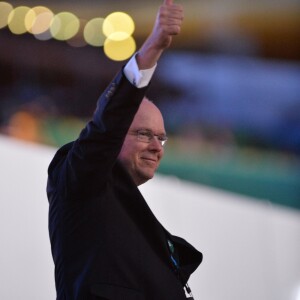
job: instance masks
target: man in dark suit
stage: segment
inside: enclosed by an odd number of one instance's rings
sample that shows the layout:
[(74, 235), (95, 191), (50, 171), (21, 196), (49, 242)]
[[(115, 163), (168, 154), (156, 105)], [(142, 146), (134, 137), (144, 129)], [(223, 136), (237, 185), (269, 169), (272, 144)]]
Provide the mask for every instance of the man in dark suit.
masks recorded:
[(184, 240), (168, 233), (154, 216), (137, 187), (153, 177), (164, 152), (163, 146), (167, 139), (162, 116), (157, 107), (144, 97), (159, 57), (170, 44), (173, 36), (179, 33), (183, 17), (182, 7), (169, 0), (165, 0), (159, 11), (151, 34), (137, 53), (116, 76), (99, 99), (93, 118), (82, 131), (77, 140), (60, 148), (49, 166), (47, 191), (49, 202), (49, 228), (53, 259), (55, 264), (55, 277), (58, 300), (78, 300), (101, 299), (126, 300), (183, 300), (190, 291), (186, 281), (202, 261), (202, 254)]

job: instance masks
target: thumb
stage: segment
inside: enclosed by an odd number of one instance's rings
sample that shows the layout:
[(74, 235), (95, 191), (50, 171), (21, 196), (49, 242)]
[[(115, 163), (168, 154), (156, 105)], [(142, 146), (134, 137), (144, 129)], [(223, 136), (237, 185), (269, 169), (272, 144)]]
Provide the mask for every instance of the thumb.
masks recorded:
[(167, 5), (172, 5), (173, 4), (173, 0), (164, 0), (164, 4)]

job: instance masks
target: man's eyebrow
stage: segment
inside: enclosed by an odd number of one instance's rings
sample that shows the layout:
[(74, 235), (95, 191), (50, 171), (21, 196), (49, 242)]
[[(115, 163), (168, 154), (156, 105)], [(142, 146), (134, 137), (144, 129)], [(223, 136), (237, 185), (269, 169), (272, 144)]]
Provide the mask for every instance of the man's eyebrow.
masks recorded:
[(168, 134), (164, 131), (160, 133), (155, 133), (152, 129), (145, 127), (140, 127), (138, 128), (132, 129), (132, 131), (147, 131), (152, 133), (156, 135), (162, 136), (166, 136)]

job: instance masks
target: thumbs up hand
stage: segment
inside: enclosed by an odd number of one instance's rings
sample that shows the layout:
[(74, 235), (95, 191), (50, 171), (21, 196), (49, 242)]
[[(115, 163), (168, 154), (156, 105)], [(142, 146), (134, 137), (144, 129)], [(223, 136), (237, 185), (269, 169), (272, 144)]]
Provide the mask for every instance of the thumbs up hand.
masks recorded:
[(159, 8), (154, 25), (153, 29), (151, 33), (138, 52), (137, 59), (138, 64), (140, 69), (149, 68), (156, 64), (163, 51), (170, 46), (172, 41), (173, 37), (180, 33), (184, 15), (182, 6), (178, 4), (174, 4), (172, 0), (164, 0), (163, 4)]
[(180, 32), (183, 19), (183, 9), (181, 5), (175, 4), (174, 5), (173, 0), (164, 0), (163, 4), (159, 8), (153, 28), (151, 33), (146, 40), (138, 52), (136, 58), (138, 66), (140, 70), (148, 69), (154, 66), (158, 61), (164, 50), (170, 46), (172, 41), (173, 37), (179, 34)]
[(164, 49), (169, 47), (172, 41), (172, 37), (180, 33), (181, 27), (183, 20), (184, 15), (182, 6), (177, 4), (173, 4), (173, 0), (164, 0), (163, 4), (160, 6), (152, 33), (153, 40), (155, 41), (158, 47), (162, 47)]

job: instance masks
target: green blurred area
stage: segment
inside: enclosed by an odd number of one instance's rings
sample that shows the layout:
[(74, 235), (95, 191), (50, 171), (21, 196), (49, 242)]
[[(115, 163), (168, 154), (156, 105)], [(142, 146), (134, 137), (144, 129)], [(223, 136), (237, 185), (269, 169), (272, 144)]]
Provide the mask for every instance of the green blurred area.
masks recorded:
[(266, 201), (286, 206), (293, 208), (300, 209), (300, 160), (295, 157), (289, 158), (282, 154), (258, 150), (243, 150), (237, 148), (230, 156), (220, 153), (215, 155), (195, 154), (184, 153), (171, 148), (166, 154), (159, 168), (159, 172), (163, 174), (173, 175), (179, 178), (190, 181), (237, 193), (253, 197), (259, 200)]

